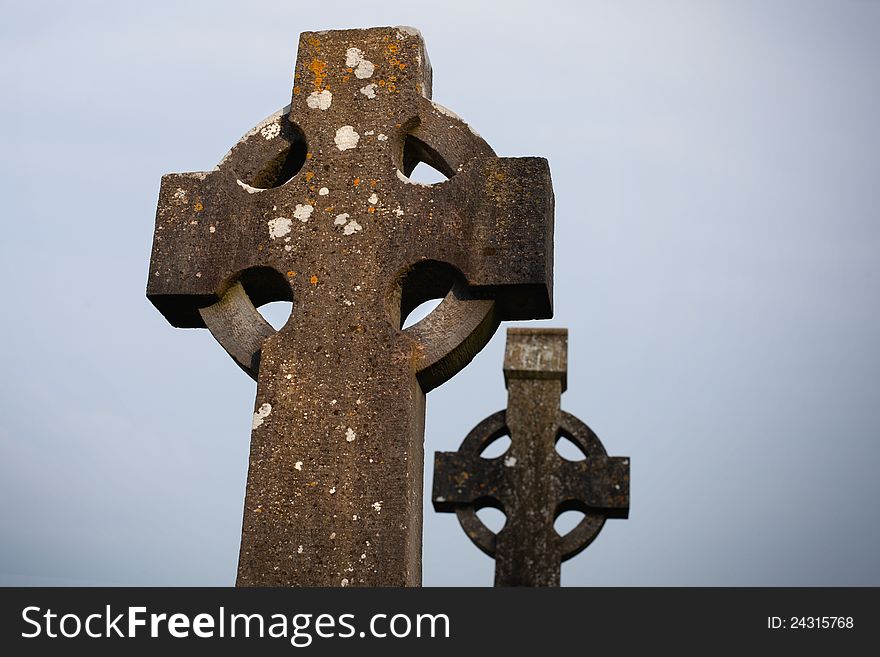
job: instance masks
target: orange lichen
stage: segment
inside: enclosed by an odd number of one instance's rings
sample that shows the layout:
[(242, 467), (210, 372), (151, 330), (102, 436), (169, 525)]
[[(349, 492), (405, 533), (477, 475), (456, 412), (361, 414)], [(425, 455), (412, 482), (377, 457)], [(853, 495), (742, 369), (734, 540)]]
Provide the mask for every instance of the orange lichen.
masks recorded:
[(295, 271), (288, 271), (287, 274), (288, 277), (295, 277), (297, 274), (297, 272)]
[(371, 188), (375, 188), (377, 184), (377, 180), (376, 179), (372, 179), (371, 178), (370, 183)]
[(318, 281), (318, 277), (316, 275), (312, 275), (310, 278), (310, 283), (313, 285), (317, 285)]
[(305, 173), (305, 177), (306, 181), (310, 181), (314, 176), (315, 175), (314, 172), (310, 171)]
[(394, 84), (390, 83), (386, 85), (386, 90), (390, 92), (394, 92), (396, 91), (396, 87)]
[(312, 46), (318, 48), (321, 44), (321, 43), (319, 39), (315, 37), (309, 37), (307, 40), (308, 44)]
[(350, 78), (350, 76), (346, 75), (345, 74), (342, 78), (342, 82), (347, 82)]
[(295, 95), (299, 94), (301, 90), (299, 86), (294, 86), (293, 89), (293, 94)]
[(376, 209), (376, 208), (371, 206), (371, 207), (368, 208), (368, 212), (371, 214), (375, 213)]
[(379, 81), (379, 85), (383, 87), (384, 87), (386, 83), (384, 79), (380, 79)]
[(306, 159), (312, 159), (313, 155), (311, 152), (307, 152), (306, 157)]
[(407, 64), (402, 62), (399, 65), (400, 70), (404, 70), (406, 68)]
[(354, 178), (353, 183), (354, 186), (358, 186), (360, 183), (360, 179), (361, 178), (358, 177)]
[(194, 205), (194, 211), (199, 212), (203, 211), (204, 207), (201, 201), (197, 201)]
[(325, 70), (328, 62), (316, 58), (315, 57), (309, 65), (309, 70), (313, 73), (315, 78), (313, 82), (314, 86), (317, 91), (323, 90), (326, 76)]
[(399, 47), (395, 43), (391, 43), (386, 46), (386, 50), (390, 53), (396, 53), (399, 51)]
[(331, 206), (327, 206), (325, 209), (326, 212), (331, 212), (334, 210), (334, 206), (332, 204)]

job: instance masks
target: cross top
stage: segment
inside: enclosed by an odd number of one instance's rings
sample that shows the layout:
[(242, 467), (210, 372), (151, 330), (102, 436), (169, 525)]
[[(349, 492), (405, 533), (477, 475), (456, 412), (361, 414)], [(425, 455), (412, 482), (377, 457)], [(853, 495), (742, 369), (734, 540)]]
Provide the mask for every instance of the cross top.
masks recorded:
[[(567, 329), (508, 329), (504, 374), (509, 393), (508, 408), (485, 419), (468, 434), (457, 452), (436, 452), (432, 502), (437, 512), (455, 512), (465, 533), (483, 551), (496, 559), (496, 586), (559, 586), (560, 562), (575, 556), (595, 539), (607, 518), (627, 518), (629, 506), (629, 458), (609, 457), (597, 436), (576, 417), (560, 410), (560, 397), (567, 385)], [(497, 535), (484, 525), (475, 512), (487, 506), (500, 509), (507, 515), (507, 523)], [(582, 510), (585, 518), (565, 536), (558, 536), (553, 523), (563, 511)], [(587, 458), (581, 461), (566, 461), (555, 451), (555, 442), (564, 437), (572, 441)], [(479, 455), (502, 436), (510, 436), (511, 444), (506, 453), (490, 460)]]
[[(249, 130), (212, 172), (169, 174), (162, 178), (147, 295), (174, 327), (207, 327), (240, 367), (258, 381), (238, 583), (258, 585), (418, 584), (420, 577), (422, 447), (425, 393), (453, 376), (486, 344), (501, 320), (551, 317), (553, 197), (548, 166), (542, 158), (501, 158), (456, 115), (430, 100), (432, 74), (421, 36), (410, 27), (302, 33), (290, 105)], [(293, 301), (293, 313), (278, 333), (256, 311), (257, 306), (277, 300)], [(434, 186), (415, 183), (408, 176), (419, 162), (426, 162), (450, 178)], [(444, 299), (426, 319), (402, 331), (400, 322), (414, 307), (431, 298)]]

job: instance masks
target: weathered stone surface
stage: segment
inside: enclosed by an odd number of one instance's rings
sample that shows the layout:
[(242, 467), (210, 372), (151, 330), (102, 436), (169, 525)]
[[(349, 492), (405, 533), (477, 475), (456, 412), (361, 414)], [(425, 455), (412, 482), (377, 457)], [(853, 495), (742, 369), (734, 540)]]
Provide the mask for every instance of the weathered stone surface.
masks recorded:
[[(496, 560), (495, 586), (559, 586), (561, 562), (578, 554), (597, 536), (607, 518), (627, 518), (629, 507), (629, 458), (609, 457), (597, 436), (581, 421), (560, 409), (560, 398), (567, 385), (567, 329), (508, 329), (504, 374), (509, 393), (508, 408), (487, 418), (470, 432), (457, 452), (435, 452), (433, 499), (435, 511), (456, 513), (464, 530), (477, 546)], [(497, 535), (485, 526), (475, 512), (487, 506), (498, 508), (507, 515), (506, 524)], [(554, 530), (554, 520), (567, 509), (584, 511), (583, 521), (564, 537)], [(562, 437), (568, 438), (586, 455), (586, 461), (567, 461), (556, 452), (555, 444)], [(510, 436), (510, 448), (498, 458), (487, 459), (480, 456), (486, 447), (504, 436)]]
[[(301, 34), (291, 105), (265, 120), (244, 136), (213, 172), (164, 175), (162, 179), (147, 296), (175, 327), (207, 327), (241, 367), (258, 381), (238, 577), (239, 585), (418, 585), (421, 565), (421, 500), (425, 393), (453, 376), (484, 346), (502, 320), (551, 317), (553, 197), (548, 165), (542, 158), (501, 158), (457, 116), (430, 100), (431, 71), (421, 36), (414, 29), (391, 27)], [(277, 333), (254, 308), (275, 300), (293, 301), (293, 315)], [(420, 161), (445, 173), (450, 180), (427, 187), (407, 177)], [(445, 298), (426, 319), (403, 331), (400, 319), (424, 300)]]

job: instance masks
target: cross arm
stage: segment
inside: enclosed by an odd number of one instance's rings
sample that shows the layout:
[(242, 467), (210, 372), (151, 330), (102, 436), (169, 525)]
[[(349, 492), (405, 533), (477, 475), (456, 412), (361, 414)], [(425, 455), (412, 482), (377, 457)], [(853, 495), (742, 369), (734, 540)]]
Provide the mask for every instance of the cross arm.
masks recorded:
[[(227, 288), (234, 283), (232, 274), (259, 264), (253, 259), (258, 252), (252, 231), (245, 229), (252, 215), (247, 192), (238, 185), (233, 171), (220, 169), (209, 173), (176, 173), (162, 176), (147, 290), (147, 297), (174, 327), (200, 328), (205, 326), (198, 310), (216, 303)], [(275, 286), (272, 277), (260, 276), (254, 273), (244, 282), (255, 303), (290, 292), (265, 289)]]
[(470, 505), (479, 500), (484, 499), (490, 502), (499, 503), (503, 496), (504, 470), (503, 458), (487, 459), (457, 452), (436, 452), (432, 496), (432, 502), (436, 512), (450, 512), (455, 510), (457, 506)]
[(437, 198), (436, 208), (448, 208), (444, 223), (441, 258), (457, 266), (478, 298), (495, 299), (502, 321), (552, 317), (554, 199), (549, 167), (546, 159), (534, 157), (512, 158), (480, 157), (443, 185)]
[(563, 507), (582, 508), (600, 512), (608, 518), (627, 518), (629, 511), (629, 459), (624, 457), (599, 457), (573, 462), (564, 460), (559, 469), (560, 495)]

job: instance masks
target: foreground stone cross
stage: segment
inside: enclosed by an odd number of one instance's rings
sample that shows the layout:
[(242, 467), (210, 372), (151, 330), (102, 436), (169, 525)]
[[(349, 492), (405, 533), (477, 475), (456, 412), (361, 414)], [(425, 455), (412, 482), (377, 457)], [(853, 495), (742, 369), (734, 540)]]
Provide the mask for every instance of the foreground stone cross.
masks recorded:
[[(501, 158), (456, 115), (431, 101), (431, 71), (421, 36), (414, 28), (386, 28), (301, 34), (291, 104), (250, 130), (211, 173), (168, 174), (162, 178), (147, 295), (174, 327), (206, 327), (257, 384), (238, 576), (238, 585), (419, 585), (421, 572), (424, 394), (453, 376), (486, 344), (501, 320), (551, 317), (553, 198), (548, 162), (540, 158)], [(254, 308), (278, 300), (294, 302), (286, 325), (276, 333)], [(434, 186), (415, 183), (408, 176), (420, 161), (433, 166), (450, 179)], [(433, 297), (444, 300), (426, 319), (402, 331), (401, 322), (411, 309)], [(459, 75), (486, 75), (478, 66)]]
[[(595, 539), (607, 518), (627, 518), (629, 506), (629, 458), (609, 457), (597, 436), (581, 421), (560, 409), (560, 398), (567, 386), (567, 329), (508, 329), (504, 373), (509, 396), (507, 409), (488, 417), (470, 432), (457, 452), (436, 452), (433, 491), (434, 508), (441, 512), (455, 512), (465, 532), (478, 547), (496, 560), (495, 586), (559, 586), (561, 562), (578, 554)], [(487, 528), (478, 517), (476, 511), (488, 505), (504, 511), (508, 521), (497, 535)], [(566, 510), (582, 510), (585, 518), (570, 532), (561, 538), (554, 529), (554, 520)], [(571, 440), (586, 455), (586, 461), (563, 460), (554, 447), (561, 437)], [(479, 456), (489, 445), (504, 436), (510, 436), (510, 448), (498, 458), (488, 459)]]

